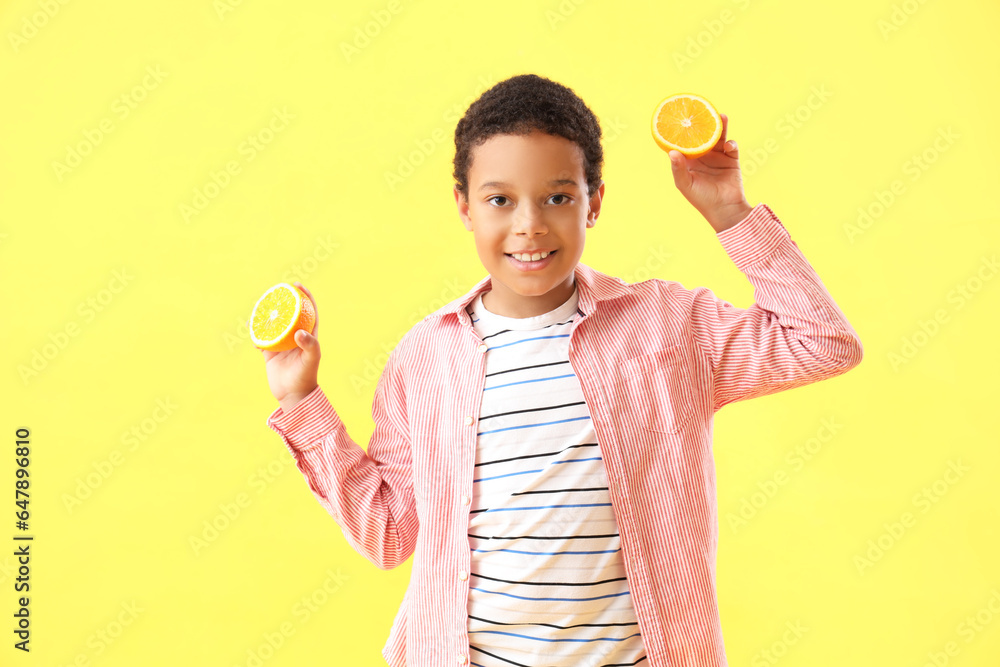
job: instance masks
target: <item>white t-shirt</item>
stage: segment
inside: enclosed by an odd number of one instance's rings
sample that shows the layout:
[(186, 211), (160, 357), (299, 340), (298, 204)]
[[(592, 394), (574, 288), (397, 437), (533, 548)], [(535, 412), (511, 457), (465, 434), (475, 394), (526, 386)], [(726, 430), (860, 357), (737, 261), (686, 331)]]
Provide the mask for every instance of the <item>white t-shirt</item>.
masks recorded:
[(486, 354), (486, 378), (480, 416), (469, 530), (471, 565), (468, 607), (471, 666), (594, 667), (610, 664), (644, 665), (646, 656), (625, 573), (618, 528), (610, 499), (604, 465), (588, 409), (568, 355), (570, 333), (579, 320), (577, 289), (567, 301), (549, 313), (527, 318), (508, 318), (485, 310), (481, 295), (468, 307), (475, 328), (489, 348)]

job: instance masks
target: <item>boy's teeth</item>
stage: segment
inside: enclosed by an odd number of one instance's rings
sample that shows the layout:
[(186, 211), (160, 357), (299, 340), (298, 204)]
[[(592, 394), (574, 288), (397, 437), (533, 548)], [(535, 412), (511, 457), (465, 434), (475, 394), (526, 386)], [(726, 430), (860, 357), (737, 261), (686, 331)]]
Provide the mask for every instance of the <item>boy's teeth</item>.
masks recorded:
[(544, 258), (548, 256), (549, 252), (543, 252), (541, 253), (536, 253), (532, 255), (526, 254), (512, 254), (513, 257), (521, 261), (527, 262), (528, 261), (536, 261)]

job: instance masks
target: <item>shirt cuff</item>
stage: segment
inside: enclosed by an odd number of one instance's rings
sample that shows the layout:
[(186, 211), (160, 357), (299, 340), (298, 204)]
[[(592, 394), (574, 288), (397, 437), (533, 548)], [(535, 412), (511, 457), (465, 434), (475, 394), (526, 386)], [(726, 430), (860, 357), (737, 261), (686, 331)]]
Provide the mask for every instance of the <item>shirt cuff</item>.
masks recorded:
[(317, 448), (321, 445), (323, 439), (331, 432), (342, 426), (342, 422), (319, 385), (288, 412), (279, 407), (267, 418), (267, 425), (281, 436), (286, 445), (293, 454)]
[(765, 203), (758, 203), (745, 218), (734, 225), (716, 234), (724, 249), (740, 270), (765, 258), (785, 242), (792, 242), (789, 233), (771, 209)]

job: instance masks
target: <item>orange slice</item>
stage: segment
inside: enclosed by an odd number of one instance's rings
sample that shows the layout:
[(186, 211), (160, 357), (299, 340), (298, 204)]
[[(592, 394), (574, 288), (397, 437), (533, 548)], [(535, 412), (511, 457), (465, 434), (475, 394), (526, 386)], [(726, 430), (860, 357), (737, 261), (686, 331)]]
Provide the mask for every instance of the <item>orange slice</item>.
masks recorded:
[(293, 285), (281, 282), (271, 288), (260, 297), (253, 309), (248, 324), (252, 341), (255, 347), (266, 350), (279, 351), (295, 349), (297, 345), (294, 340), (294, 332), (301, 328), (312, 334), (315, 323), (315, 311), (311, 301), (306, 294)]
[(652, 132), (654, 140), (665, 151), (677, 150), (688, 157), (695, 158), (708, 153), (715, 145), (721, 136), (723, 126), (721, 116), (711, 103), (703, 97), (692, 94), (678, 94), (663, 99), (657, 106), (652, 117)]

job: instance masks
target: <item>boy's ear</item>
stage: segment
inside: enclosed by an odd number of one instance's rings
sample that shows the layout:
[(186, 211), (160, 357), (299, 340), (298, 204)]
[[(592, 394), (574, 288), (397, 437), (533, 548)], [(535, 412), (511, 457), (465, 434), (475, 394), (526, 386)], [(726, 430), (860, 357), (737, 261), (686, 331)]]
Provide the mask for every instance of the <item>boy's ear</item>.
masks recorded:
[(457, 184), (453, 186), (453, 192), (460, 217), (465, 227), (468, 231), (472, 231), (472, 223), (468, 213), (469, 209), (468, 201), (463, 196)]
[(588, 228), (592, 227), (596, 224), (596, 220), (599, 215), (605, 190), (605, 184), (602, 179), (598, 188), (590, 199), (589, 203), (590, 209), (588, 213), (587, 226)]

